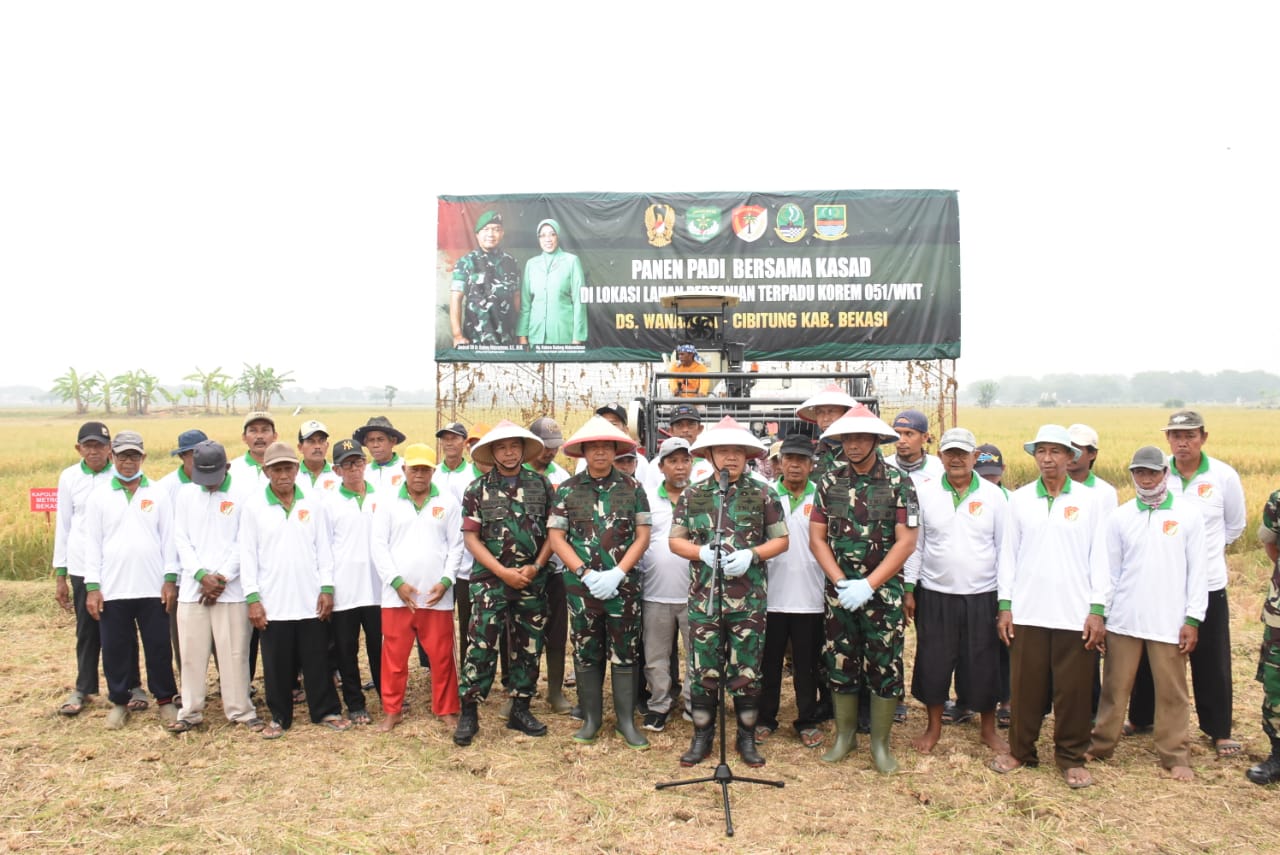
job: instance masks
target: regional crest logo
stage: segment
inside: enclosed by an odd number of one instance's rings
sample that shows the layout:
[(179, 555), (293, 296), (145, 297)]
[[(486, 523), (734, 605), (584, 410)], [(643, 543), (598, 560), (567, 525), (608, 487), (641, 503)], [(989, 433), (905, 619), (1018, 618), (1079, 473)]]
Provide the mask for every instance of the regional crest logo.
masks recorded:
[(1214, 488), (1212, 484), (1198, 484), (1197, 492), (1198, 498), (1207, 499), (1214, 497)]
[(670, 244), (675, 226), (675, 211), (671, 206), (663, 204), (653, 204), (645, 211), (645, 223), (648, 242), (655, 247), (664, 247)]
[(766, 207), (757, 205), (741, 205), (732, 212), (732, 226), (735, 233), (742, 240), (748, 242), (754, 242), (766, 233), (768, 224)]
[(1175, 520), (1166, 520), (1163, 524), (1163, 531), (1165, 535), (1173, 536), (1177, 534), (1179, 530), (1179, 523)]
[(444, 507), (436, 505), (432, 509), (432, 517), (435, 519), (443, 519), (445, 511)]
[(847, 236), (847, 205), (842, 204), (838, 205), (814, 205), (815, 237), (824, 240), (836, 240)]
[(783, 242), (794, 243), (804, 238), (807, 231), (805, 217), (801, 208), (793, 203), (786, 203), (779, 210), (775, 218), (775, 233)]
[(298, 518), (299, 522), (304, 523), (310, 518), (310, 511), (306, 509), (301, 509), (298, 514)]
[(394, 474), (391, 479), (391, 484), (393, 487), (398, 486), (403, 479), (403, 474)]
[(721, 212), (719, 208), (713, 207), (695, 207), (687, 209), (685, 213), (686, 229), (689, 235), (700, 242), (706, 242), (721, 233)]
[(143, 512), (150, 512), (154, 506), (153, 500), (148, 499), (144, 499), (140, 501), (139, 509)]
[(979, 501), (971, 501), (968, 506), (970, 516), (981, 516), (983, 512), (983, 503)]
[(225, 516), (230, 516), (234, 509), (235, 503), (231, 501), (222, 501), (219, 506), (219, 512)]
[(1076, 506), (1069, 506), (1064, 509), (1063, 516), (1068, 521), (1074, 521), (1078, 519), (1079, 513), (1079, 508)]

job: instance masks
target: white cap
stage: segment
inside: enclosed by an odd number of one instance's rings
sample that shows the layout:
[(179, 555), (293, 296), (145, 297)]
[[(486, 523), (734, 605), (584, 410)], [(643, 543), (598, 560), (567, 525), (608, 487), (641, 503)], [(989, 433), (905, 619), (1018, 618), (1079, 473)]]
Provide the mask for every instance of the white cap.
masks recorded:
[(1078, 423), (1070, 425), (1067, 429), (1068, 434), (1073, 444), (1081, 448), (1089, 447), (1095, 450), (1099, 449), (1099, 437), (1096, 431), (1088, 425)]

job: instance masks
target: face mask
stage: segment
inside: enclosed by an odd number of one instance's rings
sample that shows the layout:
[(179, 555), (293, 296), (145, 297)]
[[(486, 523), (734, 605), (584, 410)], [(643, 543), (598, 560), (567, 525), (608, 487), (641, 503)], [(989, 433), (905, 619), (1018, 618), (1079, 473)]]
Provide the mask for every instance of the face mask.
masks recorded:
[(139, 479), (143, 473), (140, 467), (137, 472), (132, 477), (126, 477), (117, 470), (116, 475), (117, 480), (123, 483), (130, 483)]

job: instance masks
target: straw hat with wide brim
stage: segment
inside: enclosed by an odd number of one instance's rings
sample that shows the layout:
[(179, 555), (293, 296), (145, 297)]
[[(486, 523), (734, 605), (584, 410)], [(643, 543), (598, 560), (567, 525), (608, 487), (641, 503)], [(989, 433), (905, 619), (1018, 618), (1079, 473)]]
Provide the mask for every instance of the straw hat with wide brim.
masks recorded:
[(560, 447), (567, 457), (578, 458), (583, 457), (583, 444), (595, 441), (611, 441), (615, 443), (616, 454), (635, 451), (636, 443), (632, 438), (601, 416), (593, 416)]
[(817, 423), (813, 413), (814, 408), (821, 406), (837, 406), (848, 408), (856, 406), (859, 402), (851, 396), (840, 386), (836, 384), (831, 384), (802, 403), (796, 410), (796, 416), (801, 420), (812, 423)]
[(495, 465), (491, 446), (499, 440), (517, 438), (523, 440), (523, 460), (529, 460), (541, 453), (544, 447), (542, 441), (528, 430), (508, 420), (504, 419), (480, 438), (471, 451), (473, 461), (485, 465)]
[(766, 456), (768, 449), (757, 437), (731, 417), (727, 416), (713, 426), (703, 431), (697, 438), (690, 449), (695, 456), (707, 457), (710, 449), (719, 446), (739, 446), (746, 450), (748, 459), (760, 458)]
[(893, 429), (868, 409), (864, 404), (858, 403), (828, 427), (821, 436), (822, 439), (838, 440), (845, 435), (856, 434), (867, 434), (877, 436), (880, 444), (897, 441), (898, 436)]

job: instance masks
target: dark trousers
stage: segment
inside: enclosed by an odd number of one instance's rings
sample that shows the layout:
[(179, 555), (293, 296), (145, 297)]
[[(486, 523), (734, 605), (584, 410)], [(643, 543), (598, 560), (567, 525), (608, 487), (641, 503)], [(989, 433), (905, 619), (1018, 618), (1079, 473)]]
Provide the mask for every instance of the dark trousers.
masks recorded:
[(371, 677), (377, 692), (381, 687), (381, 652), (382, 642), (381, 615), (382, 609), (380, 605), (372, 605), (333, 612), (330, 619), (337, 661), (337, 670), (341, 679), (343, 700), (349, 713), (367, 709), (358, 664), (359, 638), (363, 629), (366, 654), (369, 662)]
[(1055, 760), (1060, 770), (1083, 766), (1091, 735), (1091, 685), (1098, 666), (1098, 652), (1085, 649), (1080, 630), (1064, 630), (1014, 624), (1015, 635), (1011, 649), (1011, 727), (1009, 732), (1010, 754), (1024, 764), (1033, 765), (1037, 762), (1036, 743), (1038, 739), (1045, 709), (1051, 700), (1055, 719), (1054, 734)]
[(547, 621), (544, 628), (544, 651), (548, 662), (555, 661), (564, 662), (566, 654), (568, 631), (568, 613), (563, 573), (550, 573), (547, 578), (546, 592), (547, 608)]
[(132, 687), (138, 685), (136, 674), (138, 668), (138, 639), (140, 635), (147, 670), (148, 688), (160, 703), (170, 702), (176, 690), (169, 636), (169, 620), (160, 598), (149, 598), (112, 600), (104, 603), (99, 622), (103, 668), (108, 688), (108, 697), (113, 704), (122, 705), (129, 703)]
[[(76, 621), (76, 646), (77, 674), (75, 688), (83, 695), (96, 695), (99, 691), (99, 665), (101, 657), (100, 624), (87, 613), (85, 584), (82, 576), (69, 575), (73, 598), (73, 604)], [(135, 642), (130, 679), (130, 688), (141, 686), (141, 681), (137, 650)]]
[(468, 644), (468, 630), (472, 608), (469, 579), (458, 579), (453, 587), (456, 618), (457, 634), (456, 648), (458, 652), (458, 661), (457, 666), (459, 675), (466, 660)]
[[(1214, 740), (1230, 738), (1233, 712), (1233, 696), (1229, 626), (1230, 617), (1226, 588), (1209, 592), (1206, 615), (1200, 626), (1197, 647), (1190, 655), (1193, 694), (1200, 730)], [(1155, 693), (1151, 670), (1144, 649), (1130, 699), (1129, 720), (1136, 727), (1151, 727), (1155, 717)]]
[(759, 705), (759, 723), (774, 730), (778, 727), (777, 717), (780, 705), (783, 663), (788, 643), (792, 649), (793, 681), (798, 716), (793, 723), (796, 732), (819, 725), (816, 710), (818, 699), (818, 669), (825, 629), (824, 613), (806, 614), (770, 612), (766, 615), (765, 647), (763, 657), (762, 692)]
[(340, 715), (341, 706), (327, 662), (330, 628), (316, 617), (302, 620), (272, 620), (261, 632), (261, 645), (266, 701), (274, 720), (287, 730), (292, 724), (293, 710), (292, 694), (297, 675), (301, 669), (311, 721), (316, 724), (327, 716)]

